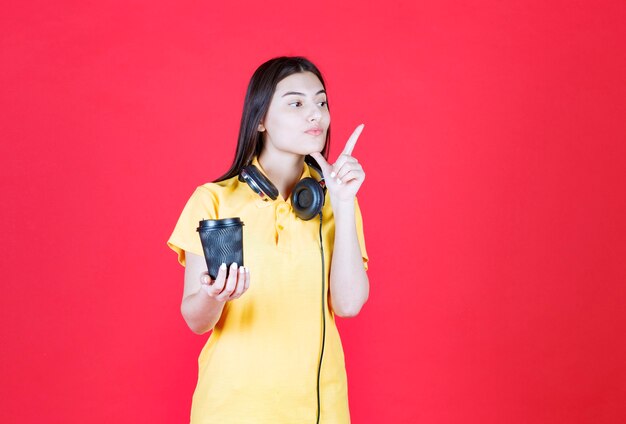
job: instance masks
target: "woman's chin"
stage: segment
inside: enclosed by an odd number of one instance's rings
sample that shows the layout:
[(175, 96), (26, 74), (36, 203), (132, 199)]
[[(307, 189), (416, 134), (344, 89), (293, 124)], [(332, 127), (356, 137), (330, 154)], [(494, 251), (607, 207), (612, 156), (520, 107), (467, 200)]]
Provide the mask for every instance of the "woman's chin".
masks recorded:
[(321, 135), (320, 138), (312, 143), (311, 142), (311, 146), (308, 150), (309, 150), (307, 154), (311, 155), (309, 154), (316, 152), (320, 152), (324, 149), (326, 142), (325, 135), (322, 139)]

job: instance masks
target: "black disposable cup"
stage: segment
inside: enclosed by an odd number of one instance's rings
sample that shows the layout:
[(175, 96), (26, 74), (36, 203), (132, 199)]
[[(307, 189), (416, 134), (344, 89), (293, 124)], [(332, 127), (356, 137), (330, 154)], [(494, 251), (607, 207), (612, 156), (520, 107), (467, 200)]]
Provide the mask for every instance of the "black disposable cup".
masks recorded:
[(214, 220), (209, 219), (200, 221), (198, 229), (209, 274), (212, 279), (216, 279), (221, 264), (224, 263), (229, 266), (234, 262), (241, 266), (243, 265), (243, 227), (244, 223), (237, 217), (229, 218)]

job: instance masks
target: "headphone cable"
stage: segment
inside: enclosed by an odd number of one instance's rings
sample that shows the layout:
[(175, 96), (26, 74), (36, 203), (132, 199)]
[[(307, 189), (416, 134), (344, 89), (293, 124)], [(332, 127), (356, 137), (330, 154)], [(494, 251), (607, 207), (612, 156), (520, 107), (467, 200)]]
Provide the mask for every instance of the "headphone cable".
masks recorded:
[(322, 334), (322, 341), (318, 368), (317, 383), (317, 418), (316, 423), (319, 424), (320, 420), (321, 412), (320, 387), (321, 373), (321, 369), (325, 344), (325, 331), (326, 327), (325, 312), (325, 300), (326, 296), (325, 285), (325, 262), (322, 235), (322, 213), (321, 210), (319, 214), (320, 218), (319, 234), (322, 265)]

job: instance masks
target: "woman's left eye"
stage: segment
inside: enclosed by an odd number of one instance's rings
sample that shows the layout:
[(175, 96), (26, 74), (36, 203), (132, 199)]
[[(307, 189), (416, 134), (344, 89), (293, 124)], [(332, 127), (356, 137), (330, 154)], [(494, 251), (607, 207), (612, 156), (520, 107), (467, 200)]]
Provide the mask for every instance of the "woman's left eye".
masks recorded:
[(324, 101), (317, 103), (323, 107), (326, 107), (327, 105), (327, 101)]

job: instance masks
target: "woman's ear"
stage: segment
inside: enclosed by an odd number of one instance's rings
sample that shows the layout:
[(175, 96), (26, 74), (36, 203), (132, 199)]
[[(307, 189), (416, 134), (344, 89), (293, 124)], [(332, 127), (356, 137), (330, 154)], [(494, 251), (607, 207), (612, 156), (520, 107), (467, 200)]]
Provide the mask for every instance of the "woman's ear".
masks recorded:
[(258, 128), (258, 132), (264, 132), (265, 130), (265, 128), (263, 124), (261, 123), (259, 123)]

